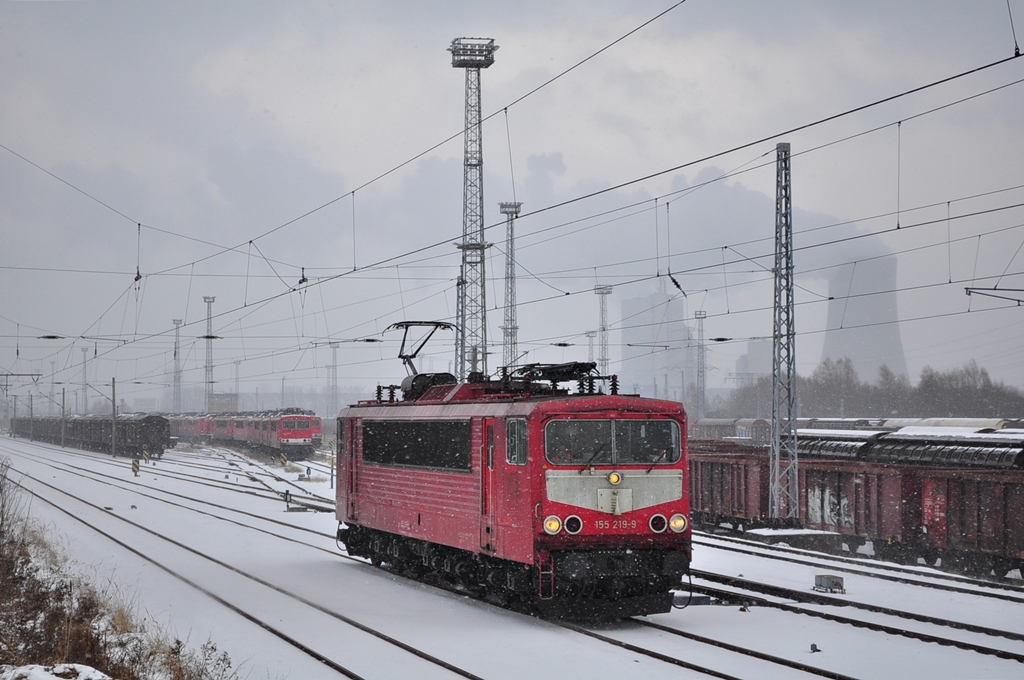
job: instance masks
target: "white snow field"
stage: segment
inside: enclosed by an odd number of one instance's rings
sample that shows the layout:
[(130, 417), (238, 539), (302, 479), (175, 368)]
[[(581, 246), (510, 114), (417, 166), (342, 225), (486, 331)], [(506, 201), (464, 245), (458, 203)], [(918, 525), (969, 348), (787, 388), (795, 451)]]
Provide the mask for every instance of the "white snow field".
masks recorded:
[[(322, 464), (310, 464), (314, 481), (295, 481), (298, 475), (253, 462), (236, 453), (215, 449), (174, 448), (134, 477), (129, 459), (2, 437), (0, 455), (10, 460), (12, 478), (26, 489), (31, 515), (49, 524), (79, 568), (101, 582), (110, 581), (135, 600), (141, 613), (196, 647), (208, 639), (228, 653), (243, 677), (258, 679), (358, 677), (420, 679), (462, 677), (516, 680), (531, 678), (644, 679), (708, 677), (702, 672), (673, 663), (673, 659), (741, 678), (813, 677), (802, 671), (740, 654), (627, 621), (587, 627), (591, 631), (664, 656), (660, 659), (564, 627), (396, 576), (345, 556), (335, 543), (336, 522), (331, 512), (290, 512), (274, 490), (322, 497), (327, 508), (333, 495)], [(1024, 678), (1024, 663), (763, 607), (695, 606), (646, 619), (672, 628), (856, 678)], [(1000, 603), (967, 594), (949, 594), (865, 578), (846, 578), (847, 597), (1016, 632), (1024, 631), (1024, 605)], [(705, 548), (695, 550), (694, 568), (810, 589), (816, 569)], [(988, 645), (1024, 655), (1024, 642), (990, 638)], [(846, 616), (850, 608), (831, 608)]]

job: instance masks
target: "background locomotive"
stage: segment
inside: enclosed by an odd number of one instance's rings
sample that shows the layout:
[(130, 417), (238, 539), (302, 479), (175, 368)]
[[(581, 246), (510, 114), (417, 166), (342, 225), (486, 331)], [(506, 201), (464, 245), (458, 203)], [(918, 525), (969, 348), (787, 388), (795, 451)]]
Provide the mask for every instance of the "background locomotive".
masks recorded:
[(107, 452), (116, 455), (162, 457), (165, 449), (172, 446), (169, 421), (164, 417), (156, 414), (118, 414), (115, 424), (110, 415), (92, 415), (61, 417), (57, 416), (25, 418), (13, 420), (12, 429), (17, 436), (83, 449)]
[[(678, 403), (617, 394), (614, 377), (610, 394), (594, 393), (593, 363), (526, 367), (511, 378), (457, 383), (451, 374), (414, 374), (403, 383), (403, 399), (380, 398), (343, 409), (338, 417), (337, 535), (349, 553), (412, 576), (438, 579), (492, 599), (547, 615), (615, 617), (669, 611), (672, 601), (671, 588), (679, 586), (689, 567), (691, 553), (684, 410)], [(578, 377), (580, 392), (571, 395), (556, 383)]]
[(253, 413), (191, 414), (169, 416), (172, 434), (180, 441), (230, 446), (241, 446), (274, 454), (284, 453), (290, 461), (309, 458), (322, 444), (322, 420), (312, 412), (299, 409), (286, 409), (282, 411)]
[[(852, 551), (870, 541), (875, 554), (885, 559), (915, 563), (921, 558), (927, 563), (979, 575), (995, 572), (998, 577), (1024, 566), (1024, 429), (962, 428), (925, 426), (886, 430), (798, 430), (800, 514), (805, 528), (835, 532)], [(770, 525), (768, 510), (768, 448), (734, 441), (690, 440), (691, 496), (694, 523), (712, 530), (727, 525), (745, 530)]]

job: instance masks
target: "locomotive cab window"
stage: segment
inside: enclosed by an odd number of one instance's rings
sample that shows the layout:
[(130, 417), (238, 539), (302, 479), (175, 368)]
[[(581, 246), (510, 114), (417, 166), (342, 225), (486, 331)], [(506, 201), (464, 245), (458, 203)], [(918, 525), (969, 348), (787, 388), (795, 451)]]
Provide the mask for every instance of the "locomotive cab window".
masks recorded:
[(527, 424), (525, 419), (517, 418), (507, 420), (507, 437), (506, 450), (507, 462), (511, 465), (526, 465), (528, 458), (528, 453)]
[(679, 427), (674, 421), (645, 419), (562, 419), (550, 421), (545, 428), (545, 453), (548, 461), (556, 465), (600, 465), (623, 464), (664, 465), (677, 463), (681, 456), (681, 443)]

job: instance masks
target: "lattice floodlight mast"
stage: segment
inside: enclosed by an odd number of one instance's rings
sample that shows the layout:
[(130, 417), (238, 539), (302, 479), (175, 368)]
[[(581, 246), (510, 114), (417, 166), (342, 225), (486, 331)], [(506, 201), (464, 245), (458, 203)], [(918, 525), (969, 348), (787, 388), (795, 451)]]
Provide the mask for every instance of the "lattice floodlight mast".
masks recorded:
[(695, 317), (697, 321), (697, 334), (698, 338), (697, 353), (697, 420), (704, 418), (706, 414), (706, 348), (704, 338), (704, 321), (707, 315), (706, 311), (699, 310), (695, 312)]
[(518, 356), (517, 341), (516, 282), (514, 222), (522, 207), (522, 202), (501, 202), (499, 206), (500, 212), (507, 217), (506, 243), (505, 303), (503, 334), (503, 365), (511, 370), (516, 362)]
[(173, 393), (173, 400), (172, 409), (174, 413), (181, 413), (181, 375), (180, 352), (180, 327), (183, 323), (183, 319), (173, 319), (172, 322), (175, 327), (174, 360)]
[(207, 331), (205, 336), (206, 342), (205, 387), (205, 409), (207, 413), (211, 412), (213, 401), (213, 339), (215, 339), (212, 328), (212, 305), (215, 300), (215, 296), (204, 296), (204, 301), (207, 305)]
[(599, 309), (598, 348), (598, 368), (601, 376), (608, 376), (610, 362), (609, 358), (608, 335), (607, 306), (607, 298), (612, 292), (612, 286), (596, 286), (594, 291), (599, 297), (600, 305)]
[(457, 301), (456, 364), (457, 379), (464, 380), (469, 372), (487, 373), (486, 305), (485, 284), (485, 250), (488, 246), (484, 238), (483, 172), (481, 114), (480, 69), (489, 67), (494, 61), (494, 53), (498, 48), (493, 39), (479, 38), (456, 38), (448, 49), (452, 54), (452, 67), (464, 69), (466, 74), (465, 97), (464, 197), (463, 223), (462, 258)]
[(795, 384), (796, 380), (793, 270), (790, 165), (790, 143), (778, 143), (777, 148), (777, 182), (774, 285), (773, 367), (772, 416), (770, 462), (770, 517), (777, 519), (799, 520), (799, 504), (797, 442), (795, 425), (796, 413)]

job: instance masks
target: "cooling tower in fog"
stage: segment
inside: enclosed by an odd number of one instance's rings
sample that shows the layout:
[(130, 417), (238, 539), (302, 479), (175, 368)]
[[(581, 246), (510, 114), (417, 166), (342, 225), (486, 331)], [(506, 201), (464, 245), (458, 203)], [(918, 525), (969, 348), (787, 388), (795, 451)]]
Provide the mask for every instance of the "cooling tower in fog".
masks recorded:
[(861, 380), (874, 383), (877, 379), (879, 368), (884, 364), (896, 374), (907, 376), (907, 369), (899, 330), (896, 293), (897, 275), (897, 261), (895, 257), (883, 257), (859, 262), (841, 267), (829, 282), (829, 296), (833, 298), (829, 303), (822, 359), (830, 358), (834, 361), (849, 357)]
[(624, 390), (639, 392), (644, 395), (683, 401), (690, 388), (696, 381), (696, 342), (691, 339), (689, 329), (685, 322), (684, 301), (661, 291), (649, 296), (621, 301), (622, 316), (621, 329), (623, 344), (620, 380)]

